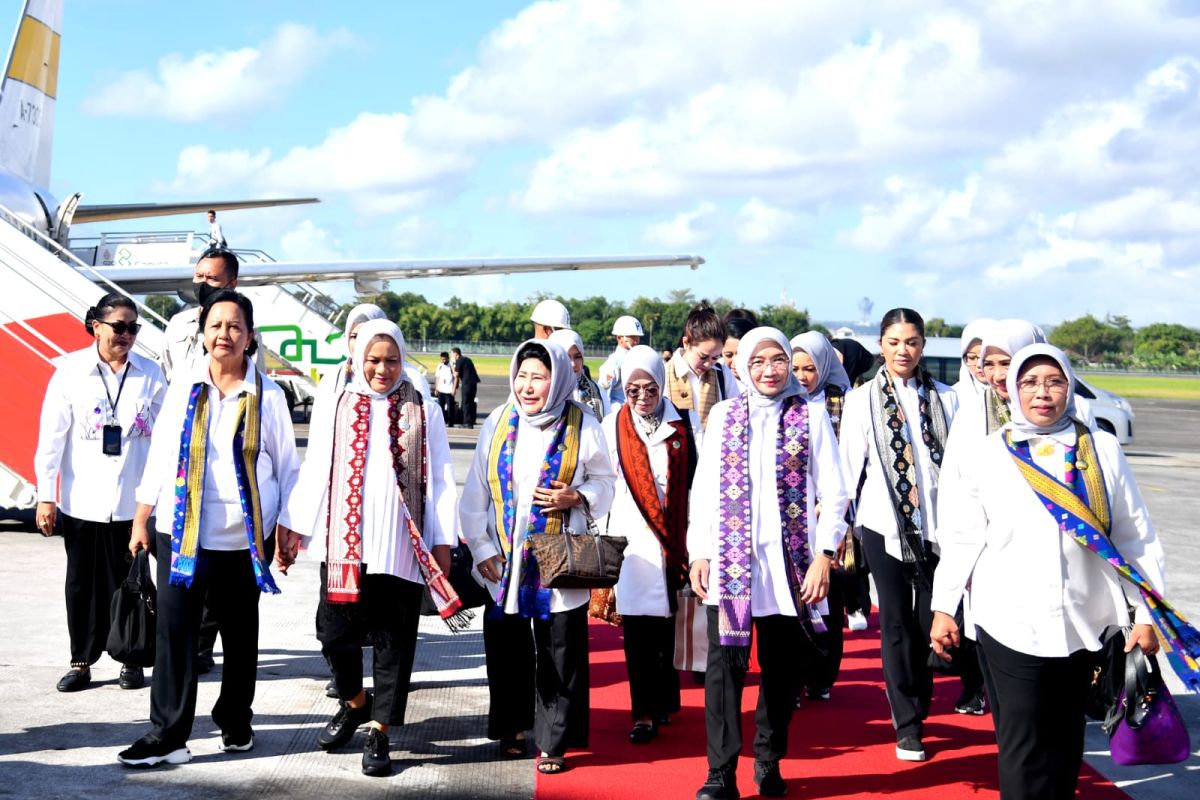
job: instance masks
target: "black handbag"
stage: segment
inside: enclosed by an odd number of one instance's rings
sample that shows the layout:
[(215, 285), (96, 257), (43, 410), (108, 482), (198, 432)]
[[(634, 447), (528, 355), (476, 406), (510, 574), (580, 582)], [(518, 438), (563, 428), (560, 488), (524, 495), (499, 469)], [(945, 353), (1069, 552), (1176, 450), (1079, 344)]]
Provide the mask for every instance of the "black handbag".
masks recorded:
[[(463, 604), (463, 608), (480, 608), (492, 600), (486, 588), (480, 585), (472, 574), (474, 562), (470, 549), (465, 542), (460, 542), (451, 552), (451, 566), (447, 578)], [(437, 616), (439, 613), (427, 586), (422, 594), (421, 616)]]
[[(960, 659), (966, 657), (961, 646), (951, 646), (945, 648), (949, 658), (943, 658), (931, 648), (927, 658), (927, 665), (931, 671), (940, 675), (957, 676), (962, 675), (962, 665)], [(961, 601), (954, 615), (954, 620), (959, 632), (960, 637), (965, 637), (964, 628), (964, 606)], [(972, 653), (970, 657), (976, 657)]]
[(628, 541), (624, 536), (600, 535), (594, 520), (586, 510), (588, 533), (578, 534), (566, 529), (560, 534), (531, 534), (529, 538), (534, 551), (543, 585), (556, 589), (584, 589), (607, 588), (616, 586)]
[(1102, 721), (1110, 719), (1119, 711), (1120, 696), (1125, 684), (1126, 666), (1127, 655), (1124, 650), (1127, 636), (1132, 628), (1113, 625), (1107, 627), (1101, 636), (1101, 649), (1094, 655), (1093, 672), (1085, 703), (1085, 714), (1093, 720)]
[(113, 594), (110, 609), (110, 628), (106, 648), (111, 657), (122, 664), (141, 667), (154, 667), (156, 647), (156, 590), (150, 576), (149, 553), (143, 549), (134, 557), (127, 578)]

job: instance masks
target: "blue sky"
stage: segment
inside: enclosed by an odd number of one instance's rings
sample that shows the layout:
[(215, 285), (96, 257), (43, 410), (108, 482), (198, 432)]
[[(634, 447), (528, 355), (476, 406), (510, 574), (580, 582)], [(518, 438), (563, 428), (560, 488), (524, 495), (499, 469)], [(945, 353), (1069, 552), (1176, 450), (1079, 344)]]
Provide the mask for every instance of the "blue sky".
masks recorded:
[[(317, 195), (321, 206), (223, 214), (227, 235), (235, 246), (258, 246), (279, 258), (507, 256), (654, 252), (699, 253), (709, 261), (700, 271), (664, 270), (396, 282), (392, 289), (420, 291), (431, 299), (523, 299), (539, 291), (629, 299), (684, 288), (753, 305), (792, 302), (825, 321), (853, 318), (864, 294), (881, 310), (907, 304), (932, 317), (1021, 316), (1049, 324), (1087, 312), (1200, 325), (1200, 136), (1200, 12), (1193, 2), (888, 3), (763, 0), (736, 5), (706, 0), (567, 0), (563, 2), (171, 3), (130, 0), (69, 0), (64, 22), (52, 188), (59, 197), (82, 190), (88, 203)], [(181, 218), (121, 228), (181, 228)]]

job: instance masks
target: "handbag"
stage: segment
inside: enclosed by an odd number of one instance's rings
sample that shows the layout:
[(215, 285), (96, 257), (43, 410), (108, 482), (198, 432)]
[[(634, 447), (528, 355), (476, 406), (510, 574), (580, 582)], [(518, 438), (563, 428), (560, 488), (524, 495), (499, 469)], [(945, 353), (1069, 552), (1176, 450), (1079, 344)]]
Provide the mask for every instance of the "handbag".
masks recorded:
[(675, 617), (675, 638), (673, 664), (675, 669), (686, 672), (706, 672), (708, 648), (707, 614), (702, 600), (688, 587), (677, 592), (677, 611)]
[[(962, 674), (962, 667), (961, 658), (969, 657), (974, 658), (975, 654), (965, 655), (963, 647), (950, 646), (945, 649), (950, 658), (945, 660), (935, 651), (931, 648), (927, 658), (927, 666), (935, 673), (948, 676), (958, 676)], [(964, 628), (964, 605), (961, 600), (954, 615), (954, 621), (959, 631), (961, 637), (965, 637)]]
[(586, 534), (577, 534), (566, 528), (559, 534), (532, 534), (529, 538), (532, 545), (543, 585), (555, 589), (581, 589), (610, 588), (616, 585), (628, 540), (622, 536), (601, 536), (594, 520), (585, 508), (588, 530)]
[[(467, 544), (460, 541), (458, 545), (451, 550), (451, 566), (447, 578), (466, 609), (483, 607), (491, 600), (490, 593), (472, 576), (473, 556)], [(423, 592), (420, 615), (425, 616), (438, 616), (439, 612), (430, 594), (430, 590), (426, 586)]]
[(149, 553), (143, 549), (134, 558), (127, 577), (114, 593), (110, 605), (110, 629), (105, 648), (113, 659), (125, 665), (144, 667), (154, 667), (156, 648), (156, 590), (150, 576)]
[(1111, 752), (1114, 763), (1123, 765), (1180, 763), (1189, 757), (1191, 748), (1188, 731), (1173, 698), (1164, 682), (1156, 658), (1145, 654), (1140, 647), (1136, 647), (1126, 656), (1125, 671), (1125, 683), (1114, 720), (1105, 720), (1105, 729), (1111, 736)]
[(615, 588), (592, 588), (590, 596), (588, 610), (588, 616), (597, 619), (615, 627), (621, 626), (622, 618), (616, 609), (616, 593)]
[(1101, 650), (1096, 654), (1091, 681), (1085, 702), (1085, 713), (1091, 719), (1103, 722), (1113, 715), (1114, 725), (1125, 681), (1126, 660), (1125, 645), (1132, 626), (1109, 625), (1101, 635)]

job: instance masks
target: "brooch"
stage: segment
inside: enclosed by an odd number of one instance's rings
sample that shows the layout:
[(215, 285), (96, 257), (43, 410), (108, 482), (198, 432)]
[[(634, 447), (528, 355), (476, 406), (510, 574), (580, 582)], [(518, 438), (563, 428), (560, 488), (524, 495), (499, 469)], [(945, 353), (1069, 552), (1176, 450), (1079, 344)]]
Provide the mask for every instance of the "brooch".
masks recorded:
[(673, 441), (672, 444), (672, 448), (675, 449), (679, 449), (681, 445), (678, 441)]

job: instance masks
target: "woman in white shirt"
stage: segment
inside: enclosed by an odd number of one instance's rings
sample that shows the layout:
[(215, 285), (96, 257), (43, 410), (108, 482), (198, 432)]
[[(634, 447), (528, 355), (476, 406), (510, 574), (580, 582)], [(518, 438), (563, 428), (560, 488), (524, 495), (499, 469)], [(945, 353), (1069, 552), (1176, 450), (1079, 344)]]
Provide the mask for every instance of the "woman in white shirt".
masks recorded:
[(193, 726), (197, 696), (197, 639), (203, 605), (215, 616), (223, 643), (222, 689), (211, 716), (222, 732), (222, 751), (245, 751), (253, 748), (252, 713), (258, 654), (258, 601), (262, 592), (279, 592), (270, 571), (277, 517), (296, 480), (298, 464), (291, 419), (283, 389), (254, 368), (251, 358), (255, 348), (253, 308), (248, 298), (231, 289), (222, 289), (209, 298), (198, 317), (208, 358), (189, 372), (176, 375), (166, 394), (141, 483), (136, 491), (137, 507), (129, 543), (130, 553), (146, 548), (157, 554), (157, 642), (151, 701), (151, 731), (117, 756), (127, 766), (186, 763), (192, 757), (186, 745)]
[[(127, 550), (135, 504), (134, 493), (145, 465), (155, 422), (167, 387), (158, 364), (132, 351), (140, 325), (135, 304), (126, 296), (111, 292), (89, 310), (85, 324), (94, 344), (61, 357), (43, 400), (35, 464), (39, 500), (35, 524), (45, 536), (51, 536), (60, 513), (67, 560), (65, 588), (72, 668), (58, 682), (58, 691), (75, 692), (91, 683), (91, 667), (104, 652), (110, 625), (110, 599), (128, 573)], [(118, 681), (122, 689), (135, 689), (145, 685), (142, 667), (123, 664)]]
[(925, 342), (923, 318), (913, 309), (898, 308), (887, 311), (880, 324), (880, 344), (884, 365), (872, 381), (849, 393), (844, 406), (840, 442), (843, 470), (848, 486), (861, 486), (854, 520), (878, 593), (882, 659), (886, 688), (897, 739), (897, 759), (924, 762), (923, 724), (929, 710), (933, 681), (926, 642), (930, 623), (929, 597), (938, 556), (935, 537), (939, 471), (948, 431), (958, 405), (948, 386), (934, 380), (920, 364)]
[(479, 573), (495, 600), (485, 613), (484, 634), (490, 701), (487, 737), (500, 740), (506, 758), (525, 755), (525, 733), (531, 726), (541, 755), (538, 771), (552, 775), (567, 769), (563, 756), (567, 748), (587, 746), (589, 710), (587, 618), (588, 590), (550, 588), (542, 585), (528, 535), (537, 532), (587, 531), (587, 517), (604, 516), (611, 506), (615, 476), (600, 424), (571, 398), (576, 382), (567, 351), (552, 342), (530, 340), (519, 346), (510, 366), (510, 398), (484, 421), (460, 505), (461, 528)]
[[(317, 632), (341, 703), (336, 714), (317, 737), (321, 749), (331, 750), (346, 744), (359, 726), (370, 723), (363, 756), (363, 773), (374, 776), (390, 775), (388, 727), (403, 724), (415, 650), (423, 588), (450, 568), (450, 550), (456, 543), (456, 494), (445, 424), (438, 404), (423, 398), (404, 372), (405, 344), (400, 329), (387, 319), (367, 321), (358, 327), (352, 381), (338, 399), (327, 427), (311, 429), (305, 462), (287, 508), (281, 516), (279, 562), (284, 571), (301, 544), (322, 560)], [(363, 641), (374, 642), (374, 694), (363, 690)], [(420, 536), (410, 536), (409, 519)]]
[(705, 695), (708, 774), (697, 798), (737, 797), (735, 772), (742, 745), (740, 712), (752, 632), (756, 639), (761, 678), (754, 747), (756, 784), (764, 796), (781, 796), (787, 791), (778, 764), (785, 757), (799, 676), (804, 672), (802, 638), (820, 632), (833, 559), (846, 529), (845, 514), (848, 498), (839, 465), (836, 439), (823, 405), (807, 402), (791, 368), (791, 347), (786, 337), (775, 328), (759, 327), (742, 338), (737, 355), (738, 373), (746, 377), (741, 397), (719, 403), (712, 411), (693, 486), (687, 543), (692, 590), (706, 602), (709, 645), (705, 676)]
[(570, 357), (577, 383), (571, 398), (592, 412), (598, 421), (603, 420), (608, 414), (611, 408), (609, 392), (603, 390), (589, 375), (585, 364), (583, 342), (578, 333), (570, 329), (560, 329), (551, 334), (548, 340), (557, 344), (565, 350)]
[(1099, 518), (1110, 518), (1109, 540), (1161, 595), (1163, 586), (1163, 553), (1131, 470), (1114, 436), (1089, 430), (1073, 411), (1074, 378), (1065, 354), (1050, 345), (1034, 344), (1014, 354), (1008, 374), (1008, 393), (1014, 400), (1011, 420), (1000, 431), (978, 439), (959, 471), (944, 483), (938, 533), (942, 551), (933, 594), (932, 646), (939, 654), (962, 640), (952, 616), (966, 590), (981, 649), (989, 696), (993, 703), (999, 754), (999, 779), (1002, 798), (1074, 798), (1083, 751), (1085, 698), (1101, 636), (1106, 626), (1129, 624), (1128, 607), (1135, 609), (1127, 650), (1138, 644), (1149, 654), (1159, 649), (1150, 613), (1139, 592), (1121, 579), (1110, 563), (1074, 540), (1047, 505), (1055, 500), (1034, 490), (1028, 473), (1048, 478), (1051, 491), (1082, 500)]
[(690, 431), (673, 405), (665, 399), (665, 365), (658, 353), (648, 346), (632, 347), (622, 363), (624, 404), (602, 422), (610, 457), (617, 472), (615, 495), (606, 526), (608, 532), (628, 539), (616, 592), (616, 611), (622, 616), (623, 642), (629, 680), (633, 726), (628, 736), (634, 744), (647, 744), (680, 708), (679, 673), (674, 669), (675, 615), (678, 604), (677, 593), (686, 585), (688, 568), (686, 544), (689, 490), (697, 456)]
[(980, 318), (971, 321), (964, 328), (960, 337), (961, 363), (958, 380), (952, 387), (959, 398), (960, 407), (980, 398), (989, 383), (983, 371), (983, 357), (982, 350), (985, 333), (996, 321), (989, 318)]

